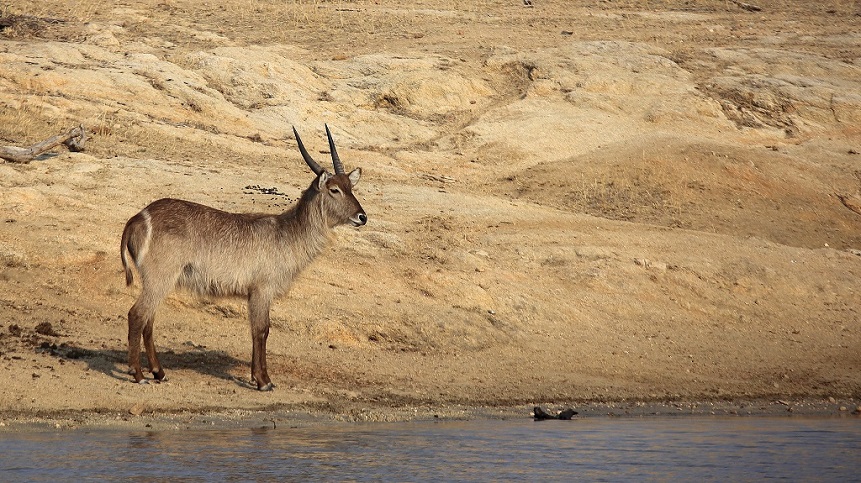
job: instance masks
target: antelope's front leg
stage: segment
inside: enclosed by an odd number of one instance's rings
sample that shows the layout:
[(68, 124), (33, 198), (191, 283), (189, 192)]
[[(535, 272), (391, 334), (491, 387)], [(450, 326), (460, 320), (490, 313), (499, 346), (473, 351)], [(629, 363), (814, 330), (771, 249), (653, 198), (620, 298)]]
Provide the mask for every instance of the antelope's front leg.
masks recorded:
[(269, 333), (270, 323), (269, 311), (271, 302), (268, 298), (262, 297), (258, 292), (253, 292), (249, 297), (249, 313), (251, 325), (252, 345), (252, 352), (251, 373), (252, 379), (257, 385), (258, 390), (263, 391), (271, 391), (275, 386), (271, 381), (268, 373), (266, 359), (266, 345)]

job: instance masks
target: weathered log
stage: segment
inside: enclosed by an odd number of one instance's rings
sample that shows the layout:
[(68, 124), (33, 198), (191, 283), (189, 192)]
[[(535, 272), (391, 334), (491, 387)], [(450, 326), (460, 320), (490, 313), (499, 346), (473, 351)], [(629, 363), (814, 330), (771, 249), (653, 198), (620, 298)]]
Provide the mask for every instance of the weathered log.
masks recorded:
[(739, 0), (730, 0), (739, 7), (745, 10), (753, 12), (758, 12), (762, 10), (763, 9), (759, 6), (743, 2)]
[(70, 151), (75, 152), (83, 151), (86, 140), (86, 133), (83, 126), (79, 125), (66, 133), (54, 136), (31, 146), (26, 148), (22, 148), (11, 146), (0, 146), (0, 158), (10, 162), (26, 164), (30, 162), (38, 156), (61, 144), (65, 145)]

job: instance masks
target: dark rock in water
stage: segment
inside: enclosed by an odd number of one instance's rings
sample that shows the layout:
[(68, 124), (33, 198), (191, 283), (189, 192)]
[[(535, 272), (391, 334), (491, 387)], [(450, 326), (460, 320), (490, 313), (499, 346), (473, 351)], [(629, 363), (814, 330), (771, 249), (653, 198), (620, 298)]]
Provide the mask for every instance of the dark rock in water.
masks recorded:
[(559, 413), (557, 417), (561, 420), (570, 420), (575, 415), (579, 413), (570, 408), (567, 408)]
[(548, 413), (539, 406), (535, 406), (533, 410), (534, 420), (537, 421), (541, 421), (550, 419), (565, 420), (570, 420), (575, 415), (579, 413), (570, 408), (566, 409), (555, 415)]
[(533, 411), (534, 420), (539, 421), (549, 419), (555, 419), (555, 416), (551, 415), (546, 412), (540, 407), (536, 406)]

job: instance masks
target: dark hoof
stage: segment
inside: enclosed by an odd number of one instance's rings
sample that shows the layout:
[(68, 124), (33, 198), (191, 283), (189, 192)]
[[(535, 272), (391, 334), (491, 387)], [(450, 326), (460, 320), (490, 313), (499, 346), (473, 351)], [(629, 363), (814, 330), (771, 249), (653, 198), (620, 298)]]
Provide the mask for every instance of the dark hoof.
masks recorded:
[(142, 372), (134, 369), (129, 369), (128, 374), (132, 376), (134, 380), (135, 383), (140, 384), (144, 384), (148, 383)]
[(158, 381), (166, 381), (166, 375), (163, 369), (158, 370), (160, 371), (154, 372), (153, 373), (154, 378)]
[(258, 386), (258, 390), (261, 391), (272, 391), (275, 387), (275, 385), (274, 384), (270, 382), (270, 383), (260, 386)]

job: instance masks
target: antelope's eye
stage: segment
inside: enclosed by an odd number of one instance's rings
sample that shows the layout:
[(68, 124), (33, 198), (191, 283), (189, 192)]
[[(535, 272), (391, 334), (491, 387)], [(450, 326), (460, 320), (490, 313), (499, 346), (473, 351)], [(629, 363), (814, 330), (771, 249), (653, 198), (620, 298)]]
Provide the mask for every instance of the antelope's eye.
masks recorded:
[(340, 189), (336, 187), (329, 189), (330, 193), (334, 194), (338, 194), (340, 193)]

